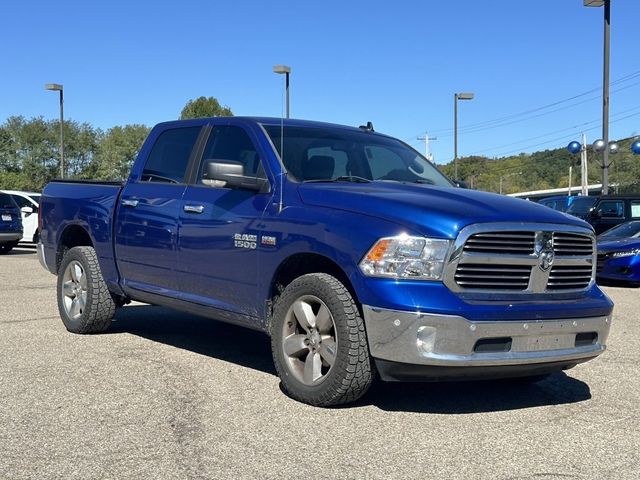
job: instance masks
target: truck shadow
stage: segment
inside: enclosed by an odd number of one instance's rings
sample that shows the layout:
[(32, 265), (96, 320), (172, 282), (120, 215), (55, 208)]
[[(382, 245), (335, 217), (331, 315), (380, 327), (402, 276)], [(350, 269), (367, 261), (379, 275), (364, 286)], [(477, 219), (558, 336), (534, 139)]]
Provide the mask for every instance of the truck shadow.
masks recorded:
[(591, 399), (590, 387), (585, 383), (569, 376), (563, 372), (559, 372), (538, 383), (524, 383), (512, 380), (424, 383), (392, 383), (378, 382), (360, 402), (365, 405), (369, 404), (386, 411), (397, 411), (422, 413), (461, 414), (515, 410), (528, 408), (575, 403)]
[[(387, 411), (398, 411), (424, 413), (457, 414), (503, 411), (581, 402), (591, 398), (589, 386), (585, 383), (561, 372), (535, 384), (526, 384), (510, 381), (447, 382), (431, 383), (391, 383), (377, 382), (367, 394), (357, 402), (340, 408), (371, 406)], [(270, 374), (276, 375), (271, 356), (270, 339), (262, 333), (162, 307), (143, 305), (131, 305), (119, 310), (108, 333), (128, 333), (154, 341)]]

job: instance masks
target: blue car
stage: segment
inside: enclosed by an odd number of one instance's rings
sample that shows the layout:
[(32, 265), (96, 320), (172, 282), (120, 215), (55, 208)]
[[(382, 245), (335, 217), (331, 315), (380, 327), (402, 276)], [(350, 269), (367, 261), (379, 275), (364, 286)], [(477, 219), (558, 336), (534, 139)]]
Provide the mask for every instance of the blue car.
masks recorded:
[(0, 192), (0, 254), (7, 254), (17, 245), (23, 234), (23, 229), (20, 209), (14, 200), (10, 195)]
[(634, 220), (617, 226), (599, 235), (597, 239), (597, 281), (606, 281), (623, 282), (640, 286), (640, 220)]

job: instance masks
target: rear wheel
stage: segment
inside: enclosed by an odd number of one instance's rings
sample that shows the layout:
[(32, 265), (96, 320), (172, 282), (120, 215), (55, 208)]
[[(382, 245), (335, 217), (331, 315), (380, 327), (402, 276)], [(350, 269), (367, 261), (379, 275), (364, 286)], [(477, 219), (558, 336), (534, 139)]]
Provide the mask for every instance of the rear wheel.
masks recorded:
[(271, 331), (273, 359), (285, 392), (294, 399), (316, 406), (331, 406), (355, 401), (365, 393), (373, 382), (374, 367), (369, 355), (366, 332), (356, 304), (349, 292), (337, 279), (327, 274), (316, 273), (302, 276), (292, 282), (278, 299), (274, 307), (274, 318)]
[(59, 313), (67, 330), (74, 333), (96, 333), (104, 331), (110, 326), (112, 318), (116, 310), (116, 306), (102, 276), (95, 250), (91, 247), (82, 246), (72, 248), (65, 254), (58, 273), (57, 292)]

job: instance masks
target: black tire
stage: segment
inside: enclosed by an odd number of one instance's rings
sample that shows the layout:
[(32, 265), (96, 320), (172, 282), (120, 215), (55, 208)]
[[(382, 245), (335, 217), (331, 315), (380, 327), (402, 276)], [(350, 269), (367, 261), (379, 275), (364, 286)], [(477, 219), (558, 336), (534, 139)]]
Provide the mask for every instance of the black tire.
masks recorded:
[(10, 242), (12, 243), (7, 243), (0, 245), (0, 255), (8, 254), (14, 247), (18, 245), (18, 242)]
[[(276, 369), (281, 380), (283, 389), (290, 397), (310, 405), (326, 407), (353, 402), (365, 394), (373, 382), (375, 374), (375, 368), (369, 352), (365, 327), (354, 299), (342, 283), (332, 276), (322, 273), (314, 273), (299, 277), (286, 287), (275, 303), (271, 331), (272, 352)], [(314, 314), (318, 320), (321, 315), (316, 309), (328, 309), (331, 326), (329, 330), (317, 328), (316, 337), (311, 337), (313, 328), (302, 327), (303, 322), (298, 322), (294, 307), (295, 302), (310, 302), (305, 306), (315, 303)], [(321, 366), (318, 370), (320, 377), (311, 376), (311, 381), (307, 378), (306, 367), (310, 355), (320, 359)], [(294, 354), (285, 353), (285, 341), (293, 337), (305, 338), (304, 345)], [(323, 349), (325, 354), (330, 354), (331, 365), (322, 354)], [(297, 363), (304, 364), (301, 373)], [(325, 311), (323, 324), (327, 324)]]
[[(64, 256), (58, 272), (57, 293), (59, 314), (67, 330), (73, 333), (85, 334), (102, 332), (108, 329), (116, 310), (116, 306), (103, 278), (95, 251), (93, 247), (80, 246), (68, 250)], [(78, 265), (83, 272), (81, 276), (75, 281), (72, 270), (77, 272)]]

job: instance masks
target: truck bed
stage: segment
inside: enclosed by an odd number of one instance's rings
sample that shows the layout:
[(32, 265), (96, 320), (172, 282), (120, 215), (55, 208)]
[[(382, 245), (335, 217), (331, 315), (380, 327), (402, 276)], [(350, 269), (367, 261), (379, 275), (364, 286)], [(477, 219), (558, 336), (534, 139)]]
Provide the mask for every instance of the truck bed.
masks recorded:
[(119, 291), (118, 277), (113, 250), (113, 220), (116, 206), (122, 187), (122, 182), (109, 182), (90, 180), (66, 180), (55, 180), (46, 186), (41, 198), (41, 241), (47, 266), (50, 271), (55, 272), (60, 262), (60, 252), (56, 251), (56, 246), (60, 245), (63, 232), (70, 232), (67, 227), (75, 225), (89, 233), (102, 267), (104, 277), (109, 287)]

